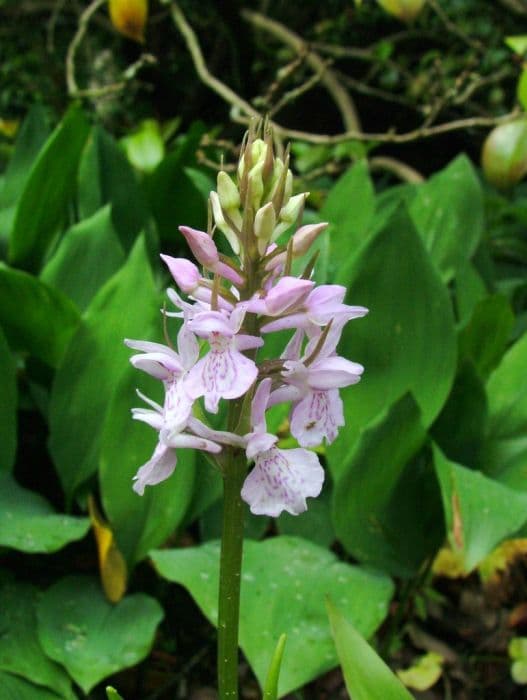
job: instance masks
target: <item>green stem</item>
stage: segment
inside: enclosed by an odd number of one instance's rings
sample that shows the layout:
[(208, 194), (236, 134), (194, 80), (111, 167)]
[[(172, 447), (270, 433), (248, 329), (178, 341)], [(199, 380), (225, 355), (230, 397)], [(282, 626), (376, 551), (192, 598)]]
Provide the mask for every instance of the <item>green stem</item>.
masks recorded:
[(246, 471), (245, 454), (233, 454), (229, 465), (225, 469), (224, 482), (223, 522), (221, 550), (218, 617), (218, 684), (220, 700), (238, 700), (238, 636), (240, 589), (244, 523), (244, 505), (240, 495)]

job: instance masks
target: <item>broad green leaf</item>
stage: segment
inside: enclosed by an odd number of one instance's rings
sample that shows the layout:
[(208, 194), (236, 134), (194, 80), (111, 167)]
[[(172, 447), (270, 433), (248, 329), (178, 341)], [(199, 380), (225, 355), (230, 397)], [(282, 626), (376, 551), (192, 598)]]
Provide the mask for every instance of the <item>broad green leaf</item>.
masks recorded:
[(74, 304), (63, 294), (28, 273), (14, 269), (0, 263), (0, 321), (10, 346), (13, 350), (31, 354), (53, 367), (59, 364), (71, 338), (79, 323), (79, 313)]
[(415, 573), (426, 557), (431, 555), (439, 546), (444, 534), (441, 521), (441, 503), (433, 468), (424, 455), (414, 458), (426, 440), (426, 434), (421, 424), (419, 411), (411, 396), (407, 395), (365, 429), (334, 486), (333, 515), (336, 534), (346, 550), (361, 562), (398, 576), (407, 576)]
[(341, 606), (336, 607), (333, 603), (333, 594), (327, 601), (327, 608), (333, 637), (344, 676), (346, 687), (353, 700), (412, 700), (412, 696), (405, 688), (396, 676), (341, 611)]
[(483, 214), (483, 196), (480, 184), (474, 169), (467, 157), (462, 154), (440, 172), (418, 188), (416, 196), (410, 206), (410, 213), (430, 255), (445, 281), (450, 280), (461, 266), (473, 255), (482, 236), (484, 223)]
[(512, 346), (504, 356), (500, 364), (491, 375), (487, 384), (487, 389), (489, 404), (489, 434), (495, 437), (502, 438), (525, 435), (527, 428), (527, 385), (526, 378), (527, 356), (527, 332)]
[[(325, 596), (328, 590), (365, 636), (370, 636), (384, 618), (393, 588), (387, 577), (338, 561), (334, 554), (301, 538), (279, 536), (259, 542), (246, 541), (243, 563), (241, 599), (240, 645), (263, 688), (277, 640), (282, 633), (287, 633), (287, 650), (282, 663), (279, 685), (279, 698), (337, 665), (324, 605)], [(154, 565), (162, 576), (187, 588), (209, 620), (216, 625), (219, 557), (219, 544), (214, 542), (193, 548), (152, 552)]]
[(178, 233), (178, 226), (182, 224), (200, 229), (207, 226), (207, 213), (206, 200), (201, 190), (195, 183), (195, 179), (185, 171), (185, 167), (195, 163), (195, 153), (204, 130), (204, 126), (199, 122), (195, 122), (190, 128), (188, 133), (181, 137), (175, 150), (169, 153), (152, 173), (145, 177), (145, 186), (149, 204), (155, 218), (160, 238), (170, 241), (179, 240), (183, 246), (182, 236)]
[(13, 223), (17, 201), (22, 192), (30, 172), (31, 167), (50, 132), (47, 126), (45, 111), (43, 107), (37, 104), (31, 107), (18, 133), (14, 151), (5, 172), (2, 185), (0, 189), (0, 239), (7, 241)]
[(483, 301), (487, 295), (485, 284), (482, 278), (471, 261), (466, 261), (459, 266), (453, 281), (453, 285), (455, 292), (455, 305), (457, 322), (459, 327), (464, 327), (471, 318), (478, 303)]
[(90, 217), (81, 221), (66, 232), (57, 250), (42, 271), (40, 277), (47, 283), (60, 290), (74, 301), (80, 310), (84, 310), (100, 287), (118, 270), (125, 260), (124, 252), (111, 221), (111, 207), (106, 206)]
[[(180, 524), (188, 508), (193, 492), (195, 450), (177, 450), (177, 468), (170, 478), (154, 487), (147, 487), (142, 497), (132, 490), (132, 478), (140, 467), (150, 458), (157, 442), (157, 434), (148, 426), (141, 422), (132, 420), (131, 407), (144, 405), (135, 392), (136, 388), (157, 399), (158, 381), (135, 369), (130, 366), (120, 381), (107, 413), (102, 438), (99, 477), (104, 508), (112, 526), (120, 549), (131, 566), (143, 559), (150, 550), (163, 544)], [(146, 336), (152, 339), (155, 334), (151, 333)]]
[(45, 686), (65, 698), (72, 698), (71, 681), (62, 667), (50, 660), (45, 654), (38, 640), (36, 624), (36, 607), (38, 592), (35, 587), (22, 583), (13, 583), (0, 587), (0, 671), (8, 671), (40, 686)]
[(20, 487), (9, 474), (0, 475), (0, 545), (29, 553), (47, 553), (56, 551), (70, 542), (80, 539), (85, 535), (89, 528), (89, 519), (56, 513), (44, 498), (39, 494)]
[(411, 393), (421, 410), (423, 427), (429, 426), (441, 409), (451, 388), (456, 368), (456, 348), (454, 324), (449, 296), (430, 260), (416, 231), (404, 208), (398, 208), (386, 224), (360, 251), (347, 271), (348, 283), (347, 303), (367, 306), (371, 310), (366, 317), (351, 321), (345, 328), (339, 348), (339, 354), (365, 365), (365, 373), (360, 383), (342, 391), (346, 423), (335, 442), (327, 448), (328, 461), (335, 477), (345, 469), (361, 429), (407, 392)]
[(484, 468), (485, 472), (512, 488), (527, 490), (527, 388), (525, 380), (525, 368), (527, 364), (527, 333), (523, 334), (503, 357), (501, 362), (491, 375), (487, 383), (487, 389), (489, 414), (487, 439), (484, 448)]
[(16, 365), (0, 325), (0, 447), (0, 472), (11, 470), (15, 457), (17, 438), (17, 388)]
[(0, 671), (0, 694), (1, 700), (60, 700), (60, 696), (43, 687), (35, 685), (19, 677), (6, 672)]
[(484, 385), (471, 360), (467, 359), (461, 362), (451, 392), (443, 409), (431, 428), (431, 434), (442, 450), (449, 458), (472, 468), (480, 468), (482, 463), (487, 414), (487, 399)]
[(155, 319), (159, 321), (160, 303), (146, 254), (142, 236), (134, 246), (125, 264), (99, 291), (87, 309), (83, 323), (74, 337), (55, 377), (50, 402), (50, 448), (65, 492), (69, 501), (78, 487), (97, 471), (101, 437), (106, 413), (120, 378), (128, 369), (130, 353), (123, 341), (125, 337), (143, 338)]
[(153, 642), (156, 629), (163, 616), (163, 611), (156, 600), (142, 593), (127, 596), (114, 606), (107, 601), (97, 581), (89, 577), (71, 576), (62, 579), (50, 587), (42, 596), (37, 607), (39, 640), (47, 655), (64, 666), (75, 681), (87, 693), (100, 681), (115, 673), (138, 663), (148, 654)]
[(447, 460), (438, 448), (434, 445), (434, 458), (436, 471), (440, 485), (448, 537), (452, 549), (461, 557), (466, 573), (472, 571), (502, 540), (515, 534), (527, 520), (527, 493), (518, 493), (481, 473)]
[(160, 127), (159, 123), (154, 119), (145, 119), (133, 133), (120, 140), (129, 161), (137, 170), (144, 172), (152, 172), (163, 159), (165, 149)]
[(90, 217), (107, 204), (111, 204), (111, 214), (113, 226), (118, 235), (123, 248), (127, 251), (131, 248), (140, 232), (145, 227), (149, 214), (148, 209), (142, 189), (139, 185), (136, 176), (129, 163), (124, 152), (110, 135), (100, 126), (95, 126), (92, 130), (84, 155), (80, 164), (78, 201), (81, 218)]
[(332, 493), (331, 484), (329, 484), (327, 475), (323, 490), (318, 498), (310, 500), (308, 510), (300, 517), (284, 512), (276, 520), (276, 524), (279, 534), (286, 535), (293, 535), (306, 538), (321, 546), (330, 547), (336, 538), (331, 516), (331, 505)]
[(331, 280), (341, 265), (344, 250), (347, 258), (354, 255), (367, 236), (369, 226), (373, 217), (375, 206), (375, 194), (373, 184), (369, 175), (368, 162), (363, 159), (356, 162), (336, 183), (331, 189), (320, 213), (321, 221), (328, 221), (330, 225), (328, 234), (330, 251), (329, 276)]
[(466, 357), (470, 358), (481, 376), (486, 378), (499, 362), (504, 352), (510, 337), (514, 324), (514, 314), (507, 299), (500, 295), (492, 295), (481, 300), (475, 307), (470, 320), (466, 327), (461, 332), (459, 338), (459, 353), (461, 358)]
[(25, 186), (18, 203), (9, 243), (9, 258), (11, 263), (33, 270), (38, 268), (64, 218), (67, 205), (74, 192), (79, 161), (89, 130), (88, 123), (81, 109), (73, 105), (49, 138), (32, 167)]

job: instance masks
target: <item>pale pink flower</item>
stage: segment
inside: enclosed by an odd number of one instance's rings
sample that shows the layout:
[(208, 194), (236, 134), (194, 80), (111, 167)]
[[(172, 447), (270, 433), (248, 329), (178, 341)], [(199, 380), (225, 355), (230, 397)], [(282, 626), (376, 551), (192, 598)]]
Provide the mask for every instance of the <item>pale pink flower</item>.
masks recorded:
[(253, 514), (278, 517), (283, 510), (295, 515), (299, 514), (307, 509), (306, 498), (319, 496), (324, 479), (324, 472), (315, 453), (301, 448), (283, 450), (276, 447), (277, 437), (266, 432), (265, 411), (269, 400), (271, 385), (271, 379), (265, 379), (260, 383), (253, 398), (251, 416), (252, 432), (246, 436), (246, 453), (248, 458), (254, 460), (254, 467), (245, 480), (241, 493), (242, 498), (248, 503)]
[(204, 395), (205, 406), (208, 411), (217, 413), (220, 398), (231, 399), (241, 396), (246, 392), (256, 379), (258, 371), (255, 361), (243, 355), (242, 350), (260, 347), (263, 343), (261, 338), (239, 333), (246, 313), (246, 305), (238, 304), (230, 315), (219, 311), (207, 311), (196, 314), (188, 323), (189, 329), (197, 335), (207, 339), (211, 350), (190, 370), (186, 384), (187, 391), (194, 399)]
[(184, 236), (192, 252), (199, 263), (209, 270), (232, 282), (234, 285), (242, 285), (244, 281), (241, 275), (232, 267), (221, 260), (216, 246), (211, 237), (207, 233), (185, 226), (180, 226), (179, 229)]

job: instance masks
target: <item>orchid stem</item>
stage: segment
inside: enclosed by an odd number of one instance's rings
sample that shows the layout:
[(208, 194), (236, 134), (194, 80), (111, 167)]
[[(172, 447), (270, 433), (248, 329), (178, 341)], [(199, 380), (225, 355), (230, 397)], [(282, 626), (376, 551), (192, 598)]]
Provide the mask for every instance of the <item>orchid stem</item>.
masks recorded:
[(218, 687), (220, 700), (238, 700), (238, 639), (241, 573), (244, 526), (244, 505), (240, 495), (246, 471), (246, 462), (244, 453), (233, 453), (230, 463), (225, 470), (224, 480), (223, 520), (221, 549), (218, 618)]

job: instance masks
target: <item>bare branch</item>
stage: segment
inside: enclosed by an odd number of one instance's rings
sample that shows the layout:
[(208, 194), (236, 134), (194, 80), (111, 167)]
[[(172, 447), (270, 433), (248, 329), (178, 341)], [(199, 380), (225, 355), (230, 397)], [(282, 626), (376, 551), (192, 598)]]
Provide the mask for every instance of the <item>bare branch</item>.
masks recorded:
[(331, 95), (340, 112), (345, 129), (360, 130), (360, 120), (353, 101), (332, 70), (328, 68), (326, 62), (300, 37), (282, 24), (259, 13), (244, 8), (240, 15), (253, 26), (266, 31), (290, 47), (298, 54), (306, 53), (306, 61), (316, 74), (320, 76), (320, 81)]

